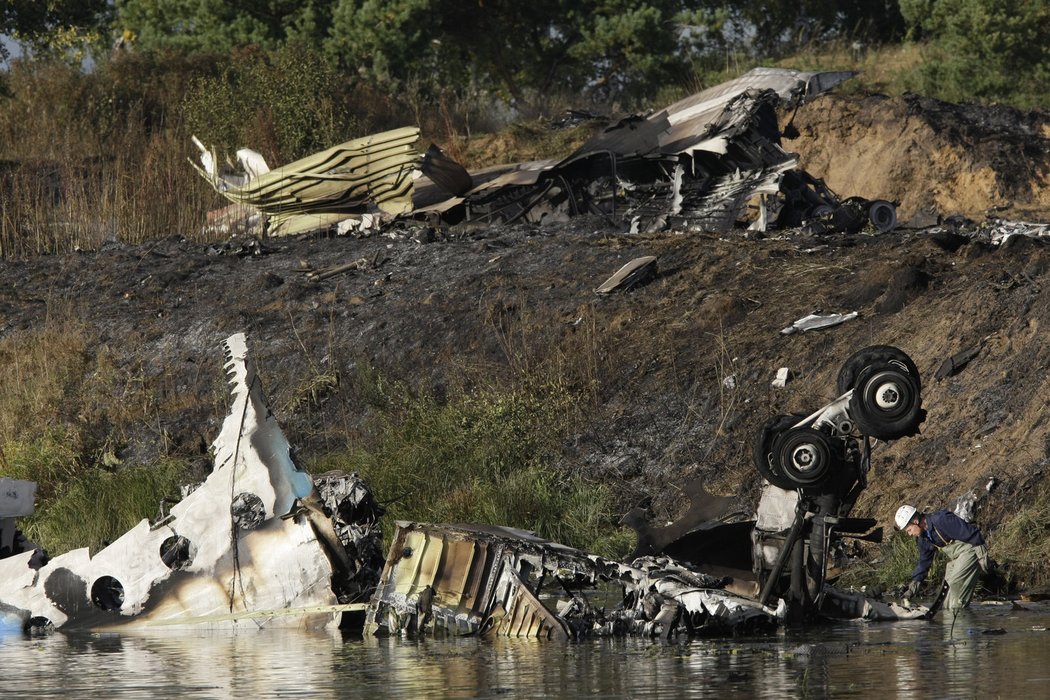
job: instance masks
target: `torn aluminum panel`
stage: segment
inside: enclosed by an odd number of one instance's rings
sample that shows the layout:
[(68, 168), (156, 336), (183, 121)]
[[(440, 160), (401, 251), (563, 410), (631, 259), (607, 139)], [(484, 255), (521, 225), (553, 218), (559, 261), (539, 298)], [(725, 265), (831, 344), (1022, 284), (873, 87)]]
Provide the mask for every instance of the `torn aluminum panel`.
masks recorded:
[(0, 518), (26, 517), (33, 514), (35, 501), (36, 482), (12, 479), (3, 476), (0, 480)]
[(153, 525), (146, 519), (96, 554), (82, 548), (55, 557), (37, 571), (29, 567), (30, 552), (0, 560), (0, 609), (18, 616), (27, 627), (108, 629), (199, 625), (228, 628), (272, 626), (319, 627), (335, 625), (341, 609), (331, 583), (333, 573), (353, 569), (309, 475), (295, 465), (289, 445), (268, 406), (257, 375), (248, 357), (245, 336), (239, 333), (224, 341), (225, 367), (231, 388), (231, 408), (213, 445), (214, 469), (204, 482), (171, 509), (167, 517)]
[[(567, 569), (593, 574), (596, 565), (584, 553), (546, 541), (526, 531), (490, 526), (444, 526), (398, 522), (380, 582), (366, 615), (365, 632), (373, 634), (415, 632), (429, 625), (435, 630), (454, 635), (476, 634), (485, 628), (497, 627), (500, 633), (527, 637), (568, 638), (568, 628), (535, 601), (535, 596), (522, 581), (533, 574), (543, 576)], [(430, 589), (429, 612), (419, 610), (419, 597)]]
[(788, 335), (796, 333), (827, 328), (835, 326), (858, 317), (859, 313), (855, 311), (844, 314), (809, 314), (798, 319), (789, 326), (779, 331), (783, 335)]
[(423, 157), (414, 146), (419, 137), (419, 129), (413, 126), (403, 128), (355, 139), (273, 170), (268, 170), (245, 149), (239, 153), (244, 170), (241, 174), (225, 174), (218, 170), (215, 153), (194, 137), (195, 144), (200, 148), (203, 168), (193, 165), (216, 190), (232, 202), (249, 206), (267, 216), (267, 232), (271, 235), (289, 235), (327, 226), (360, 214), (378, 211), (389, 216), (406, 213), (411, 209), (413, 181), (419, 176)]
[(553, 639), (577, 638), (586, 636), (636, 634), (667, 637), (715, 630), (722, 631), (776, 626), (776, 612), (722, 589), (721, 580), (664, 558), (643, 557), (631, 565), (619, 564), (537, 537), (534, 533), (497, 526), (445, 525), (399, 522), (379, 585), (366, 613), (365, 632), (378, 635), (415, 634), (485, 635)]
[(594, 290), (599, 294), (607, 294), (620, 289), (628, 290), (647, 282), (656, 276), (656, 256), (643, 256), (634, 259), (625, 264), (615, 273)]
[(875, 621), (892, 621), (925, 619), (930, 616), (930, 611), (927, 607), (906, 605), (869, 598), (860, 593), (843, 591), (826, 585), (820, 607), (820, 616), (830, 619), (859, 619)]
[(994, 217), (989, 217), (987, 222), (979, 228), (974, 238), (987, 239), (992, 245), (1002, 245), (1015, 236), (1022, 236), (1036, 238), (1043, 238), (1050, 237), (1050, 224), (1042, 223), (1034, 223), (1019, 221), (1011, 221)]

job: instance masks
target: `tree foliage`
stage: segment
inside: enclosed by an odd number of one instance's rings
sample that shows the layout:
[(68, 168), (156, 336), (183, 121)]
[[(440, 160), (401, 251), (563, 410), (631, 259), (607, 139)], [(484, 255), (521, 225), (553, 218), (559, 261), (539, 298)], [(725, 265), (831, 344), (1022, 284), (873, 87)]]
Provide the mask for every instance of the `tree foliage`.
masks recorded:
[(355, 131), (355, 119), (339, 102), (338, 96), (348, 93), (340, 77), (320, 53), (303, 42), (295, 41), (272, 51), (251, 48), (238, 51), (233, 60), (218, 73), (201, 76), (187, 92), (182, 106), (188, 128), (207, 143), (232, 148), (245, 144), (261, 150), (271, 163), (288, 162), (347, 139)]
[(699, 33), (685, 29), (700, 18), (685, 0), (651, 0), (641, 3), (624, 0), (537, 0), (527, 3), (505, 0), (465, 3), (452, 0), (337, 0), (332, 30), (326, 46), (330, 54), (343, 65), (396, 87), (424, 83), (437, 87), (451, 83), (492, 90), (506, 99), (520, 102), (551, 91), (590, 92), (602, 98), (636, 95), (641, 86), (687, 75)]
[[(733, 35), (745, 38), (760, 55), (775, 55), (794, 50), (811, 43), (830, 38), (851, 38), (866, 42), (881, 43), (899, 40), (904, 34), (905, 24), (896, 0), (841, 0), (835, 3), (824, 0), (797, 0), (793, 2), (771, 2), (767, 0), (742, 0), (734, 4), (728, 13)], [(706, 0), (717, 7), (722, 3), (718, 0)]]
[(498, 99), (521, 106), (555, 95), (587, 96), (602, 102), (621, 100), (629, 104), (652, 96), (665, 85), (691, 83), (695, 71), (726, 60), (725, 56), (744, 56), (747, 62), (775, 59), (807, 46), (834, 39), (880, 44), (903, 40), (906, 30), (930, 42), (929, 59), (921, 74), (921, 90), (948, 99), (1017, 100), (1019, 94), (1040, 95), (1049, 71), (1048, 0), (798, 0), (789, 3), (756, 0), (535, 0), (525, 3), (514, 0), (6, 0), (0, 8), (0, 31), (43, 51), (61, 52), (90, 38), (102, 47), (107, 37), (134, 35), (140, 48), (226, 53), (252, 45), (273, 51), (293, 42), (308, 43), (347, 75), (362, 77), (391, 95), (409, 95), (413, 103), (453, 95), (479, 97), (478, 104)]
[(331, 0), (116, 0), (117, 30), (133, 31), (140, 45), (151, 48), (180, 48), (192, 50), (223, 50), (255, 44), (267, 48), (275, 48), (288, 40), (305, 39), (321, 40), (325, 35), (331, 19)]
[(110, 18), (112, 9), (109, 0), (5, 0), (0, 5), (0, 33), (9, 36), (39, 53), (55, 53), (78, 48), (87, 43), (96, 43), (103, 39), (102, 28), (106, 26)]
[(1042, 0), (901, 0), (901, 10), (914, 35), (923, 37), (929, 41), (928, 59), (921, 69), (921, 90), (947, 100), (1003, 101), (1038, 106), (1033, 96), (1044, 96), (1040, 106), (1045, 106), (1046, 85), (1050, 75), (1050, 3)]

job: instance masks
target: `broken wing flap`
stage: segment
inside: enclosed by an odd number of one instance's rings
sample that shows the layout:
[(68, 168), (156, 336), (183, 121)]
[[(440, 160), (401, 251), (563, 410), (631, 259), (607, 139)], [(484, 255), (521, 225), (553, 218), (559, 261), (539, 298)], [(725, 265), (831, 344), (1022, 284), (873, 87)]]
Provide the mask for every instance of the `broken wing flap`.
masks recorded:
[(777, 611), (725, 590), (726, 579), (720, 579), (666, 557), (641, 557), (630, 565), (631, 581), (625, 585), (626, 596), (621, 607), (609, 615), (628, 632), (653, 637), (670, 638), (684, 633), (690, 636), (706, 634), (720, 634), (773, 629), (777, 623)]
[(685, 484), (683, 490), (689, 501), (689, 505), (684, 514), (668, 525), (656, 527), (650, 524), (643, 509), (635, 508), (621, 518), (621, 524), (631, 527), (637, 534), (637, 544), (629, 560), (648, 555), (659, 555), (667, 548), (694, 532), (713, 529), (726, 523), (740, 511), (735, 497), (718, 496), (708, 492), (702, 477), (695, 477)]
[(307, 496), (297, 499), (296, 506), (290, 511), (280, 516), (283, 520), (293, 518), (301, 515), (306, 517), (332, 565), (333, 569), (348, 579), (357, 573), (350, 559), (342, 542), (336, 532), (331, 519), (325, 512), (324, 505), (315, 489)]
[(619, 289), (629, 290), (637, 286), (643, 285), (657, 276), (657, 258), (653, 256), (643, 256), (632, 260), (625, 264), (620, 269), (594, 290), (597, 294), (607, 294)]

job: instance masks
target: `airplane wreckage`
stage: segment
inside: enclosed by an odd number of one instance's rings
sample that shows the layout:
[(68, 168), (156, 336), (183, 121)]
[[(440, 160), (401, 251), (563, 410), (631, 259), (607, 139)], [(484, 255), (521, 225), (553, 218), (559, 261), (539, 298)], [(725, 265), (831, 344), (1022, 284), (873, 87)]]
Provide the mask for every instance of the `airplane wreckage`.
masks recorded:
[(819, 618), (889, 620), (931, 617), (935, 609), (890, 603), (835, 589), (827, 580), (845, 537), (882, 540), (874, 521), (848, 515), (867, 483), (872, 441), (913, 436), (924, 419), (918, 370), (906, 354), (892, 346), (874, 346), (855, 353), (843, 364), (837, 380), (838, 399), (808, 415), (775, 416), (756, 433), (753, 461), (765, 484), (754, 518), (738, 512), (732, 499), (711, 495), (694, 483), (691, 506), (682, 519), (665, 527), (650, 527), (639, 510), (623, 518), (638, 532), (638, 546), (626, 562), (613, 561), (543, 539), (531, 532), (491, 525), (441, 525), (398, 521), (384, 565), (379, 520), (384, 511), (359, 475), (331, 473), (313, 478), (297, 466), (290, 446), (268, 406), (241, 333), (224, 341), (225, 366), (233, 401), (213, 446), (214, 466), (209, 476), (155, 521), (144, 520), (96, 554), (80, 548), (51, 558), (15, 530), (15, 517), (32, 514), (34, 484), (0, 479), (0, 627), (19, 627), (33, 635), (60, 628), (115, 631), (186, 627), (224, 629), (351, 627), (368, 635), (444, 634), (568, 639), (599, 635), (717, 635), (768, 630), (787, 620)]
[(633, 232), (668, 229), (725, 232), (745, 223), (756, 229), (803, 227), (814, 233), (858, 230), (867, 226), (884, 233), (897, 226), (896, 205), (890, 201), (838, 196), (819, 180), (798, 168), (798, 157), (782, 148), (781, 135), (791, 136), (792, 124), (780, 131), (776, 109), (790, 109), (854, 76), (852, 72), (806, 72), (758, 67), (739, 78), (697, 93), (649, 116), (630, 116), (613, 124), (565, 158), (496, 166), (469, 172), (432, 145), (422, 154), (413, 146), (421, 134), (417, 127), (406, 127), (357, 139), (270, 171), (261, 155), (249, 149), (238, 150), (239, 173), (232, 164), (222, 172), (215, 152), (195, 138), (203, 167), (193, 165), (232, 205), (210, 215), (211, 226), (252, 228), (258, 222), (266, 235), (287, 235), (334, 227), (341, 233), (371, 230), (399, 217), (436, 218), (446, 223), (555, 223), (579, 214), (592, 214)]

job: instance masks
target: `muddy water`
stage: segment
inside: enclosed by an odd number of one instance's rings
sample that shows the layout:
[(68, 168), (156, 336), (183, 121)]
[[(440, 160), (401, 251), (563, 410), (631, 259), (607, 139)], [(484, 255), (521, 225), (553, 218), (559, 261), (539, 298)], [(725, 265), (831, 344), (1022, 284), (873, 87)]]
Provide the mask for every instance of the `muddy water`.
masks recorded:
[(1009, 605), (982, 603), (953, 620), (903, 623), (853, 623), (784, 631), (762, 638), (664, 643), (634, 640), (600, 640), (565, 645), (524, 641), (432, 640), (348, 640), (337, 634), (311, 634), (273, 629), (249, 633), (186, 633), (143, 636), (56, 635), (45, 639), (27, 639), (18, 634), (0, 635), (0, 697), (196, 698), (489, 697), (640, 697), (757, 698), (818, 697), (897, 698), (1046, 697), (1050, 679), (1050, 604), (1024, 604), (1025, 610), (1015, 610)]

